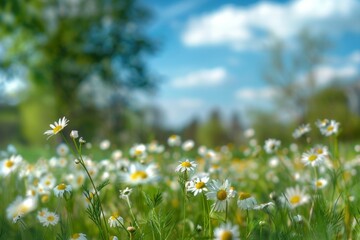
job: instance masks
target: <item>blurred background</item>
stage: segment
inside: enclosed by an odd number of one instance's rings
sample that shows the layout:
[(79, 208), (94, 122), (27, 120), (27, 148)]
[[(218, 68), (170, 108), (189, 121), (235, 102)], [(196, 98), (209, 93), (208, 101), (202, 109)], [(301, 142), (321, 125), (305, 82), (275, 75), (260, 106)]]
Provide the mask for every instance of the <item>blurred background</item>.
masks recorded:
[(255, 129), (257, 138), (261, 141), (270, 137), (285, 141), (290, 140), (292, 131), (302, 123), (314, 123), (317, 119), (328, 118), (335, 119), (341, 123), (341, 139), (354, 142), (360, 135), (360, 0), (316, 0), (270, 1), (241, 0), (235, 1), (213, 0), (152, 0), (13, 0), (0, 2), (0, 148), (12, 144), (41, 146), (47, 141), (43, 133), (49, 125), (65, 115), (70, 121), (71, 129), (76, 129), (89, 141), (108, 139), (118, 146), (127, 146), (137, 142), (148, 142), (155, 139), (162, 141), (173, 133), (211, 147), (229, 143), (237, 145), (244, 141), (244, 130), (251, 128)]

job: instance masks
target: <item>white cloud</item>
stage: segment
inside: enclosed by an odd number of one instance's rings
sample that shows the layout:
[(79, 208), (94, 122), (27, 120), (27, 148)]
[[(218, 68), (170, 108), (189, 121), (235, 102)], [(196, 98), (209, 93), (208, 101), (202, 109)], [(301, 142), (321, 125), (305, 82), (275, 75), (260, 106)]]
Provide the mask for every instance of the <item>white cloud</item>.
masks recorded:
[(338, 68), (333, 67), (329, 66), (321, 66), (317, 68), (316, 68), (314, 73), (316, 81), (318, 85), (323, 85), (331, 82), (335, 80), (345, 80), (352, 79), (357, 76), (359, 75), (358, 69), (356, 67), (352, 66), (345, 66)]
[(350, 62), (354, 64), (360, 64), (360, 51), (356, 51), (352, 53), (349, 57)]
[(179, 77), (174, 79), (171, 84), (175, 87), (178, 88), (205, 87), (210, 86), (217, 86), (221, 84), (225, 81), (227, 74), (226, 70), (224, 68), (218, 67), (217, 68), (200, 70), (192, 73), (190, 73), (183, 77)]
[(269, 100), (275, 96), (276, 94), (276, 89), (269, 87), (265, 87), (267, 88), (262, 88), (258, 89), (254, 88), (242, 88), (238, 90), (235, 92), (235, 96), (238, 100), (247, 101), (258, 101)]
[(360, 1), (356, 0), (298, 0), (283, 4), (279, 4), (266, 2), (262, 2), (247, 8), (238, 7), (231, 5), (227, 5), (214, 12), (193, 18), (188, 22), (182, 37), (183, 42), (188, 46), (219, 45), (227, 45), (236, 50), (252, 49), (260, 47), (268, 41), (269, 32), (270, 33), (285, 40), (290, 40), (300, 31), (304, 28), (308, 28), (313, 31), (328, 34), (337, 34), (349, 31), (360, 32)]

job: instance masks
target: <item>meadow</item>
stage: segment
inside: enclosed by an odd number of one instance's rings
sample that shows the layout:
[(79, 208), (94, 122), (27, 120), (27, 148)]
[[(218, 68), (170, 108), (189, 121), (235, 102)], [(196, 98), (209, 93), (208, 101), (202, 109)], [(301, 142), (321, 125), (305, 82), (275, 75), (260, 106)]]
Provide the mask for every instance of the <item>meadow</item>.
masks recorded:
[[(27, 154), (13, 147), (1, 150), (0, 179), (2, 183), (0, 189), (0, 239), (151, 239), (155, 240), (176, 239), (216, 239), (220, 240), (249, 239), (359, 239), (359, 210), (360, 190), (358, 182), (360, 167), (360, 145), (340, 143), (337, 138), (345, 126), (335, 121), (326, 119), (300, 126), (292, 132), (293, 143), (284, 143), (270, 137), (264, 142), (257, 142), (255, 130), (249, 129), (244, 132), (245, 143), (241, 146), (228, 145), (210, 148), (172, 134), (166, 142), (134, 143), (130, 149), (119, 149), (107, 140), (97, 143), (87, 142), (71, 123), (71, 119), (62, 118), (52, 124), (44, 136), (50, 142), (63, 141), (53, 149), (53, 155), (39, 157), (35, 160), (29, 160)], [(307, 134), (312, 131), (319, 131), (323, 135), (321, 142), (313, 141)]]

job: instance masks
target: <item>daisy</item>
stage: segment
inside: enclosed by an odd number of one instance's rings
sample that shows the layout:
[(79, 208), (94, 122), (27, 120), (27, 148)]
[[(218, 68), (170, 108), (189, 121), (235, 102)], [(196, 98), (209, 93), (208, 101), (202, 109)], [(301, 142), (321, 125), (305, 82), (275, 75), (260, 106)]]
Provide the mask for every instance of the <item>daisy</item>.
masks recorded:
[(123, 219), (118, 213), (115, 213), (109, 217), (108, 222), (109, 226), (112, 227), (117, 227), (121, 225), (122, 224), (124, 224), (124, 220)]
[(12, 155), (10, 158), (3, 160), (0, 162), (0, 176), (6, 176), (18, 169), (18, 168), (21, 164), (23, 159), (20, 155)]
[(265, 141), (264, 149), (267, 153), (271, 154), (269, 153), (274, 153), (280, 146), (281, 142), (279, 140), (273, 139), (269, 139)]
[(172, 135), (168, 138), (167, 142), (170, 147), (179, 146), (181, 145), (181, 140), (180, 136), (176, 135), (172, 134), (174, 135)]
[(37, 220), (38, 218), (39, 222), (43, 224), (46, 220), (46, 216), (47, 216), (49, 212), (47, 208), (43, 208), (42, 210), (38, 211), (37, 216)]
[(124, 182), (125, 182), (132, 185), (136, 185), (149, 183), (157, 181), (159, 178), (157, 171), (157, 166), (153, 164), (145, 165), (146, 164), (134, 163), (129, 166), (129, 171), (127, 172), (121, 173), (120, 176)]
[(319, 155), (314, 149), (312, 149), (302, 154), (301, 161), (306, 165), (311, 165), (312, 167), (320, 165), (324, 160), (324, 159), (323, 155)]
[(249, 193), (245, 192), (241, 192), (240, 191), (239, 196), (237, 203), (238, 207), (243, 210), (253, 209), (257, 204), (257, 202), (255, 198)]
[(70, 239), (71, 240), (87, 240), (86, 235), (87, 234), (80, 233), (76, 233), (72, 235)]
[(292, 135), (295, 139), (299, 138), (305, 134), (311, 131), (311, 129), (310, 124), (304, 124), (300, 125), (297, 129), (296, 128)]
[(189, 151), (194, 148), (195, 142), (192, 140), (186, 140), (182, 145), (182, 149), (185, 151)]
[(71, 185), (67, 185), (63, 183), (62, 183), (58, 185), (53, 189), (54, 191), (55, 196), (58, 197), (63, 198), (65, 193), (71, 194), (72, 189)]
[(317, 120), (315, 124), (316, 124), (316, 125), (319, 129), (323, 128), (326, 128), (330, 122), (328, 119), (325, 119), (321, 120)]
[(119, 198), (120, 197), (122, 199), (128, 199), (132, 191), (132, 189), (127, 187), (123, 190), (118, 191), (120, 192)]
[(60, 131), (66, 127), (69, 121), (64, 117), (61, 119), (60, 117), (58, 122), (55, 121), (54, 124), (50, 124), (50, 126), (52, 129), (53, 130), (48, 130), (44, 132), (44, 135), (48, 135), (48, 139), (54, 135), (55, 135), (60, 132)]
[(196, 166), (198, 165), (193, 161), (189, 161), (189, 159), (184, 160), (186, 161), (178, 161), (181, 163), (176, 167), (175, 171), (178, 172), (185, 172), (194, 171)]
[(141, 159), (146, 157), (147, 156), (146, 151), (146, 146), (143, 144), (137, 144), (133, 146), (130, 150), (130, 155), (133, 157), (141, 158)]
[(328, 182), (327, 180), (323, 178), (320, 178), (314, 181), (314, 187), (317, 189), (321, 189), (325, 187), (328, 183)]
[(339, 129), (339, 127), (340, 123), (336, 122), (335, 120), (331, 120), (325, 127), (320, 128), (321, 133), (325, 136), (330, 136), (338, 133)]
[(15, 201), (10, 204), (7, 208), (6, 210), (7, 214), (7, 218), (14, 221), (17, 219), (22, 217), (28, 213), (36, 209), (37, 205), (37, 198), (35, 197), (28, 197), (24, 199), (22, 197), (18, 196), (15, 200)]
[(54, 188), (56, 183), (56, 179), (51, 173), (49, 174), (48, 174), (44, 176), (40, 179), (39, 186), (40, 187), (44, 188), (44, 190), (50, 190)]
[(240, 239), (240, 235), (239, 230), (237, 225), (232, 225), (231, 223), (227, 223), (227, 224), (224, 223), (214, 230), (214, 236), (216, 240), (238, 240)]
[(48, 227), (50, 225), (55, 226), (59, 221), (59, 217), (56, 213), (52, 212), (48, 212), (44, 217), (42, 224), (44, 226)]
[(290, 208), (295, 208), (308, 202), (310, 198), (309, 195), (307, 195), (304, 189), (300, 189), (299, 185), (294, 188), (287, 188), (284, 195), (285, 195), (285, 199), (287, 203), (288, 203)]
[(62, 144), (59, 144), (56, 150), (56, 151), (58, 155), (63, 157), (67, 155), (69, 151), (69, 150), (68, 146), (64, 143), (60, 143)]
[(320, 145), (316, 145), (313, 149), (317, 154), (326, 158), (329, 156), (329, 151), (327, 146)]
[(221, 182), (217, 180), (213, 180), (209, 187), (209, 191), (206, 195), (208, 200), (214, 200), (215, 202), (212, 206), (212, 211), (220, 212), (225, 210), (231, 195), (230, 190), (230, 183), (226, 179), (222, 184)]
[(104, 139), (106, 140), (101, 141), (99, 145), (100, 149), (102, 150), (106, 150), (110, 148), (111, 143), (108, 139)]
[(206, 186), (207, 182), (209, 181), (209, 177), (207, 176), (205, 176), (201, 178), (196, 178), (190, 182), (190, 184), (187, 190), (194, 193), (194, 196), (205, 191), (209, 191), (208, 190)]

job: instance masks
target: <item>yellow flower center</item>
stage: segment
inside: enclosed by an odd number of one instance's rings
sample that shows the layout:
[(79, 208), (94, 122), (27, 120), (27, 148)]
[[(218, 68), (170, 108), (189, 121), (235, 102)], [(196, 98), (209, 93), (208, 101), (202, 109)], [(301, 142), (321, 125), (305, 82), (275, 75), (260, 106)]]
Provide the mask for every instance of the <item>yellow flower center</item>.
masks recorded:
[(181, 166), (184, 167), (188, 168), (192, 166), (190, 162), (186, 161), (184, 162), (183, 163), (182, 161)]
[(316, 187), (322, 187), (323, 185), (324, 184), (320, 181), (316, 181)]
[(11, 168), (14, 164), (14, 162), (10, 160), (7, 160), (5, 163), (6, 168)]
[(58, 190), (65, 190), (66, 189), (66, 185), (62, 183), (63, 184), (59, 184), (57, 187)]
[(322, 148), (318, 148), (316, 151), (319, 155), (323, 154), (323, 149)]
[(45, 216), (45, 211), (41, 211), (37, 214), (41, 217)]
[(72, 238), (76, 239), (80, 237), (80, 234), (78, 233), (76, 233), (72, 235)]
[(290, 203), (293, 204), (298, 204), (300, 202), (301, 198), (299, 195), (295, 195), (290, 198)]
[(56, 134), (61, 131), (63, 127), (60, 125), (56, 126), (53, 130), (53, 133)]
[(130, 175), (131, 180), (146, 179), (148, 176), (146, 172), (142, 171), (137, 171), (133, 173)]
[(239, 195), (239, 199), (242, 200), (252, 197), (250, 196), (252, 195), (246, 192), (240, 192)]
[(56, 218), (52, 215), (51, 215), (47, 217), (47, 219), (49, 222), (53, 222), (55, 219)]
[(309, 156), (308, 159), (311, 163), (312, 162), (316, 160), (317, 159), (317, 155), (315, 155), (313, 154)]
[(334, 130), (334, 127), (331, 125), (327, 127), (327, 131), (331, 132), (332, 131)]
[(231, 240), (233, 239), (233, 235), (231, 231), (225, 230), (227, 231), (223, 231), (220, 237), (220, 240)]
[(197, 189), (201, 189), (205, 187), (205, 183), (203, 182), (199, 182), (195, 184), (195, 188)]
[(142, 154), (144, 152), (142, 150), (138, 149), (135, 150), (135, 155), (138, 156)]
[(227, 198), (227, 194), (225, 190), (221, 189), (223, 190), (219, 190), (217, 193), (217, 199), (222, 201), (226, 199)]

